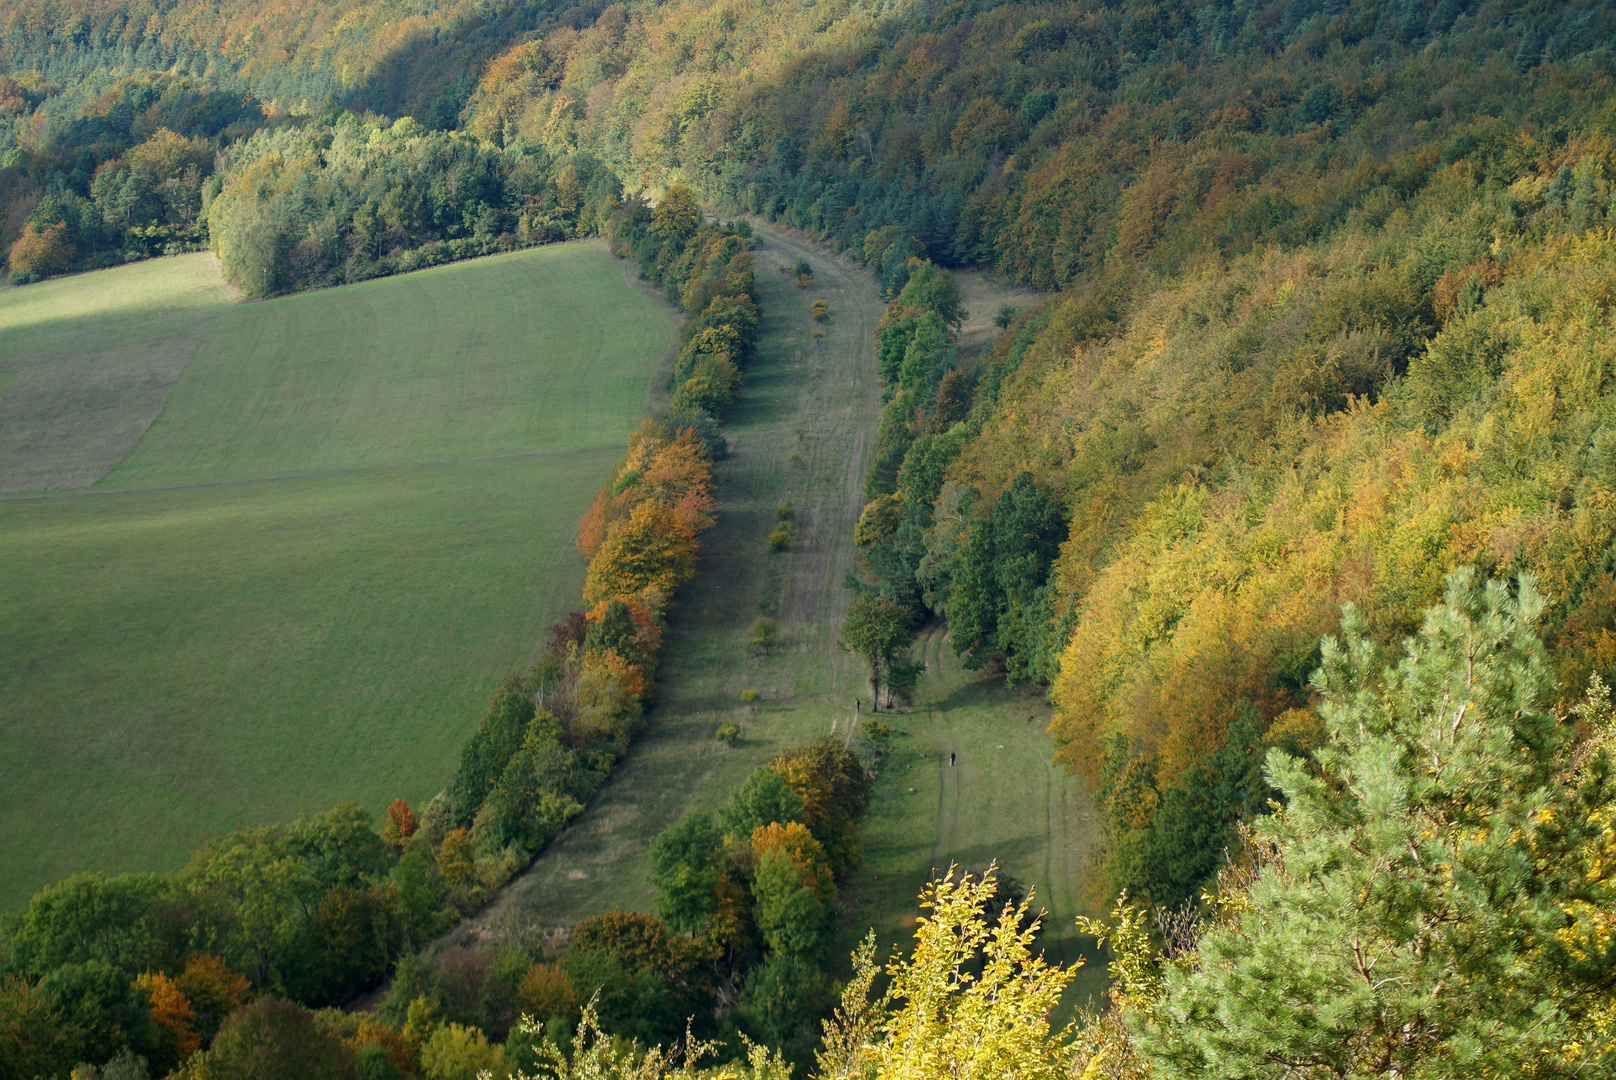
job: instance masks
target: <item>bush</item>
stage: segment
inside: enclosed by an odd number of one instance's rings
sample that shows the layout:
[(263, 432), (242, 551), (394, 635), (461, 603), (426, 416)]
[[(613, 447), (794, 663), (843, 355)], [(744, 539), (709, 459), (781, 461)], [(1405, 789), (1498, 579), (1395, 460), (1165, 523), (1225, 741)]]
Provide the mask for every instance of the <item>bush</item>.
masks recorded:
[(740, 727), (734, 723), (725, 723), (716, 729), (715, 738), (726, 745), (732, 747), (737, 746), (740, 740)]
[(769, 534), (768, 543), (771, 551), (780, 552), (788, 546), (792, 538), (790, 530), (786, 526), (782, 525)]
[(740, 701), (747, 704), (755, 703), (760, 700), (760, 693), (755, 689), (748, 689), (742, 691), (739, 696)]
[(814, 320), (822, 322), (827, 320), (830, 314), (827, 302), (821, 299), (813, 301), (812, 306), (812, 316)]
[(750, 641), (753, 646), (766, 649), (774, 643), (777, 627), (776, 622), (772, 618), (761, 616), (752, 623), (750, 635)]
[(784, 522), (791, 521), (794, 517), (794, 508), (788, 504), (784, 504), (777, 508), (776, 515), (778, 521)]
[(864, 736), (872, 745), (878, 754), (884, 754), (890, 745), (891, 735), (890, 725), (881, 720), (872, 718), (864, 721), (861, 729)]

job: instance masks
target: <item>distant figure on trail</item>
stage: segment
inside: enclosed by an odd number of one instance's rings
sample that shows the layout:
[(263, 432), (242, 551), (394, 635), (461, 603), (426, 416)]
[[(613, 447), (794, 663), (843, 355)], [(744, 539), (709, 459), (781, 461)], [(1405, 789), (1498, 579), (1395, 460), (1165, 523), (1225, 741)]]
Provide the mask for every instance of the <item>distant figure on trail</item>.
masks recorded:
[(950, 756), (950, 767), (955, 767), (956, 757), (955, 752), (951, 751)]
[(861, 702), (859, 698), (855, 698), (855, 711), (857, 715), (861, 710)]

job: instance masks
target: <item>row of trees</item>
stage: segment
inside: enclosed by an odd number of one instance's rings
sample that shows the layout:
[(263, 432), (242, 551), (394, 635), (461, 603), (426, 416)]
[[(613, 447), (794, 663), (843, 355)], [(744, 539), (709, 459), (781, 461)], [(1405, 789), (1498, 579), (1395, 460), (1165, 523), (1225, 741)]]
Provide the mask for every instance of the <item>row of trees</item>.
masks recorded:
[(519, 143), (497, 148), (460, 134), (428, 130), (409, 116), (393, 122), (345, 113), (322, 123), (280, 123), (263, 129), (225, 150), (221, 178), (206, 194), (208, 240), (222, 260), (226, 276), (249, 296), (263, 296), (365, 279), (524, 246), (598, 234), (621, 202), (622, 186), (614, 172), (588, 154), (554, 154), (542, 146)]

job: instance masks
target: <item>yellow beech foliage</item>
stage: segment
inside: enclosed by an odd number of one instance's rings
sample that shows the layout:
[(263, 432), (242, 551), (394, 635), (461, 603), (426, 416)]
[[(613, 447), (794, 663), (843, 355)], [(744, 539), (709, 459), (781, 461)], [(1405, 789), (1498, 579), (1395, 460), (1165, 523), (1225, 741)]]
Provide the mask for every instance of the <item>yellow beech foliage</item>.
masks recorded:
[[(1177, 775), (1223, 735), (1238, 702), (1251, 703), (1269, 721), (1296, 704), (1320, 635), (1336, 628), (1339, 605), (1352, 602), (1381, 637), (1407, 631), (1441, 587), (1442, 575), (1459, 565), (1533, 572), (1552, 603), (1549, 625), (1563, 628), (1553, 642), (1567, 693), (1576, 694), (1590, 671), (1616, 660), (1602, 555), (1616, 538), (1616, 474), (1604, 465), (1616, 447), (1616, 331), (1616, 243), (1606, 231), (1536, 250), (1528, 267), (1443, 328), (1411, 362), (1407, 377), (1374, 402), (1358, 396), (1327, 415), (1281, 422), (1215, 485), (1189, 476), (1139, 508), (1103, 560), (1069, 542), (1055, 573), (1089, 581), (1052, 687), (1062, 760), (1093, 775), (1100, 739), (1121, 732), (1144, 754), (1159, 755), (1164, 775)], [(1322, 295), (1341, 286), (1316, 279), (1326, 268), (1299, 258), (1280, 261), (1253, 281), (1253, 292), (1270, 305), (1294, 305), (1302, 287)], [(1173, 349), (1164, 314), (1147, 313), (1125, 343), (1111, 347), (1107, 365), (1134, 350), (1134, 378)], [(1497, 375), (1486, 397), (1473, 400), (1457, 379), (1471, 378), (1487, 356)], [(1192, 286), (1156, 308), (1193, 307), (1199, 286)], [(1181, 385), (1172, 394), (1181, 404), (1197, 392)], [(1000, 424), (1030, 422), (1008, 409)], [(1078, 362), (1096, 368), (1102, 359), (1081, 352)]]
[[(1055, 1031), (1048, 1020), (1076, 969), (1049, 964), (1033, 948), (1041, 919), (1031, 913), (1030, 899), (996, 912), (988, 910), (996, 886), (992, 867), (979, 880), (951, 869), (942, 879), (931, 882), (920, 897), (923, 911), (911, 957), (894, 956), (882, 969), (875, 963), (873, 932), (854, 955), (854, 973), (833, 1019), (828, 1021), (816, 1075), (823, 1080), (930, 1080), (942, 1076), (971, 1080), (1052, 1080), (1068, 1076), (1073, 1062), (1070, 1028)], [(885, 994), (871, 1001), (871, 987), (882, 972), (890, 979)]]
[(592, 605), (616, 597), (630, 597), (653, 591), (663, 596), (669, 596), (694, 573), (697, 544), (696, 536), (680, 522), (673, 510), (657, 502), (647, 500), (635, 506), (628, 519), (610, 532), (591, 561), (586, 576), (584, 600)]

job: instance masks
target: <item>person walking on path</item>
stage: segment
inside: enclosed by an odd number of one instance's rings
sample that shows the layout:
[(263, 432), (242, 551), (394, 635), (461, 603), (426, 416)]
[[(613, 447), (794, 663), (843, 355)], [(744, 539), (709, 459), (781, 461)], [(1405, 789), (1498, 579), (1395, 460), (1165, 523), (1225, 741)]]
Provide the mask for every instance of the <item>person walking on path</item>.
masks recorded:
[(955, 752), (951, 751), (950, 756), (950, 767), (955, 767), (956, 757)]

